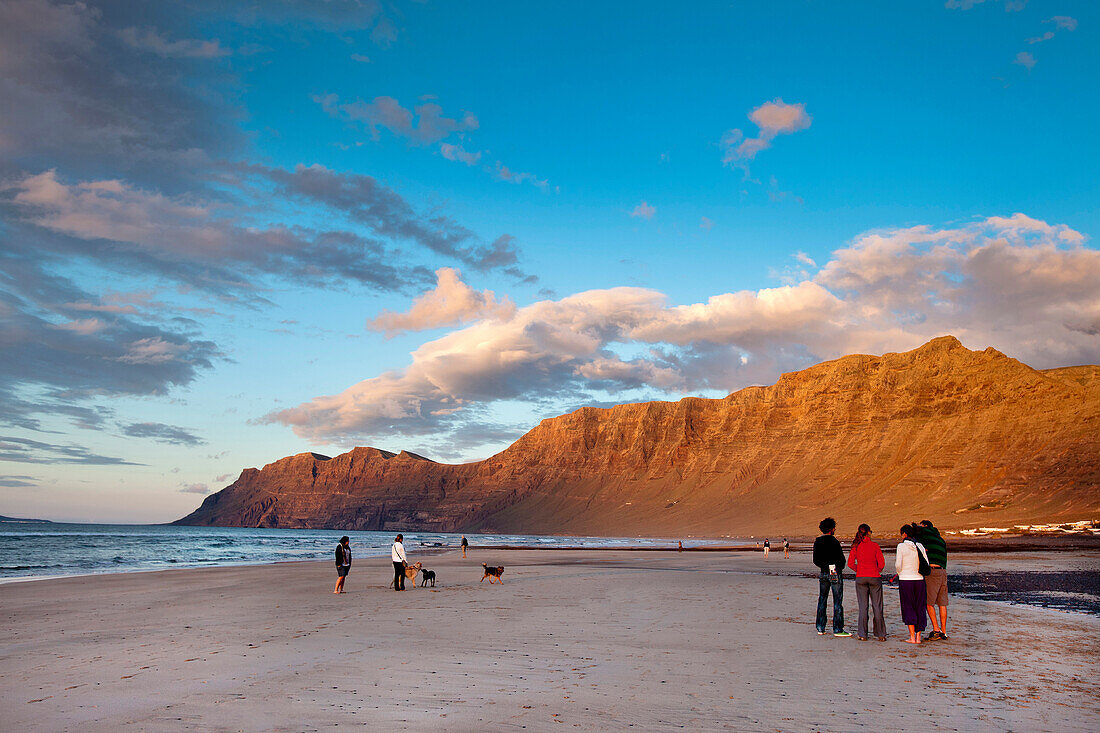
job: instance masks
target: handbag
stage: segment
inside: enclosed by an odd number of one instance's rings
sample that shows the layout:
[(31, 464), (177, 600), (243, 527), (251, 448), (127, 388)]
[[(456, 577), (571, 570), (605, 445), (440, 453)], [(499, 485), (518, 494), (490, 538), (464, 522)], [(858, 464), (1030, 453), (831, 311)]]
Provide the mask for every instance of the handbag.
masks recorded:
[(922, 548), (914, 542), (914, 545), (918, 551), (918, 571), (922, 576), (926, 577), (931, 574), (931, 567)]

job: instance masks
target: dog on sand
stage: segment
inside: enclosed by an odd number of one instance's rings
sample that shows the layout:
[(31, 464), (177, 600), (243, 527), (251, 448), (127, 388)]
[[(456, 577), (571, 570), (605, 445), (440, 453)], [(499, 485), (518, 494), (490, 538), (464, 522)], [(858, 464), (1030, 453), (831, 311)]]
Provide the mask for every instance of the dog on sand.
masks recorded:
[(502, 583), (502, 575), (504, 571), (504, 566), (490, 567), (483, 563), (484, 575), (480, 582), (484, 581), (488, 577), (491, 584), (498, 582)]
[(425, 569), (421, 569), (422, 576), (421, 581), (421, 587), (426, 587), (429, 582), (431, 583), (431, 587), (435, 587), (436, 581), (436, 575), (435, 571)]
[[(414, 589), (416, 586), (416, 577), (422, 566), (422, 562), (418, 562), (411, 565), (406, 565), (404, 572), (407, 579), (411, 579)], [(395, 582), (391, 581), (388, 587), (393, 588)]]

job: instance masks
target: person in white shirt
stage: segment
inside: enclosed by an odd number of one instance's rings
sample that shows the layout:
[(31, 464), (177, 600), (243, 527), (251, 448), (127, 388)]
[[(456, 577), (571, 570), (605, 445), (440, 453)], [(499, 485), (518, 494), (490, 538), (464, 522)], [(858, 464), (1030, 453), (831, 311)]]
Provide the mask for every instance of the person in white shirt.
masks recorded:
[(404, 590), (405, 570), (407, 563), (407, 558), (403, 544), (403, 535), (398, 533), (391, 548), (391, 558), (394, 568), (394, 589), (398, 591)]
[(921, 644), (921, 634), (926, 626), (925, 606), (926, 602), (926, 581), (920, 570), (920, 561), (922, 557), (927, 563), (927, 556), (924, 547), (914, 539), (920, 534), (912, 526), (907, 524), (900, 529), (903, 541), (896, 546), (895, 566), (898, 582), (902, 618), (909, 631), (908, 643)]

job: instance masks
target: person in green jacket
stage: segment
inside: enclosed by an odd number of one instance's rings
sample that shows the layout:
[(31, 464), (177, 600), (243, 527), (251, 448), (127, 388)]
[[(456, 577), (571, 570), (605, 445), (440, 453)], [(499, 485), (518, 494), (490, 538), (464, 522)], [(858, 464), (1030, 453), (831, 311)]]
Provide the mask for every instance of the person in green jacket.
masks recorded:
[(919, 522), (920, 531), (919, 542), (925, 547), (931, 572), (925, 579), (927, 595), (927, 611), (933, 630), (929, 632), (925, 640), (947, 640), (946, 630), (948, 597), (947, 576), (946, 572), (947, 562), (947, 550), (945, 541), (939, 531), (929, 519)]

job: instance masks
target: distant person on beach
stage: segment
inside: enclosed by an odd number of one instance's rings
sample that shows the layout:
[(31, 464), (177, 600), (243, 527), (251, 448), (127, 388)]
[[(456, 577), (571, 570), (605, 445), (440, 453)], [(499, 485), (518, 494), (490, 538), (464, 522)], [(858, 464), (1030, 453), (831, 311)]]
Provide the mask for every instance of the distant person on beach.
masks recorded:
[(336, 547), (335, 552), (335, 561), (338, 577), (334, 591), (337, 594), (344, 593), (343, 587), (347, 576), (350, 571), (352, 556), (350, 548), (350, 541), (348, 536), (343, 536)]
[(394, 590), (399, 591), (404, 591), (405, 569), (408, 563), (405, 550), (403, 544), (403, 535), (398, 533), (391, 548), (391, 558), (394, 568)]
[(835, 519), (828, 517), (819, 522), (819, 528), (822, 533), (815, 541), (813, 546), (812, 561), (820, 569), (819, 584), (819, 596), (816, 621), (818, 635), (824, 635), (826, 631), (828, 597), (831, 591), (833, 599), (833, 635), (837, 637), (850, 637), (851, 633), (844, 631), (843, 606), (843, 579), (842, 572), (846, 562), (843, 550), (839, 542), (833, 535), (836, 525)]
[(768, 556), (770, 549), (770, 540), (766, 538), (763, 544), (763, 555), (766, 560)]
[(462, 553), (462, 557), (466, 559), (467, 553), (467, 549), (469, 544), (467, 538), (464, 536), (462, 536), (461, 543)]
[(857, 639), (864, 642), (868, 637), (868, 603), (873, 613), (873, 632), (878, 641), (886, 641), (886, 629), (883, 610), (881, 574), (885, 564), (883, 554), (879, 545), (871, 539), (872, 531), (868, 524), (861, 524), (858, 528), (849, 553), (848, 565), (855, 571), (856, 579), (855, 584), (858, 608)]
[(790, 544), (787, 538), (784, 538), (783, 543), (784, 555), (785, 560), (790, 557)]
[(911, 524), (901, 527), (902, 542), (896, 547), (895, 566), (898, 582), (902, 618), (909, 631), (909, 637), (906, 642), (919, 645), (922, 641), (920, 634), (926, 627), (926, 586), (925, 577), (920, 571), (921, 560), (928, 562), (924, 547), (915, 540), (919, 533)]
[[(947, 565), (947, 552), (946, 543), (938, 529), (926, 518), (919, 523), (919, 541), (925, 548), (931, 570), (930, 574), (925, 578), (927, 611), (933, 630), (927, 635), (926, 640), (947, 640), (946, 630), (948, 598), (948, 589), (946, 569)], [(939, 618), (937, 619), (936, 610), (938, 606)]]

